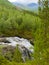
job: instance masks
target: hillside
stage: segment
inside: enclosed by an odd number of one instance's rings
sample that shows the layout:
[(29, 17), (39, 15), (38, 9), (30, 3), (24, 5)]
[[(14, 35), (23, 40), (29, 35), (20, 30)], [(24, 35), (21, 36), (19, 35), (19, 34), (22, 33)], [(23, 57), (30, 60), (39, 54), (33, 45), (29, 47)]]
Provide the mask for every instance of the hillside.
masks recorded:
[(1, 7), (13, 8), (15, 7), (7, 0), (0, 0), (0, 7), (3, 6)]
[[(28, 10), (32, 10), (31, 9), (27, 10), (20, 8), (17, 6), (15, 6), (12, 4), (7, 0), (0, 0), (0, 65), (49, 65), (49, 6), (48, 2), (49, 4), (48, 0), (43, 1), (43, 0), (42, 1), (42, 2), (39, 0), (40, 3), (39, 4), (41, 3), (43, 6), (39, 7), (39, 9), (38, 13), (35, 13)], [(37, 4), (34, 4), (32, 3), (26, 6), (30, 7), (35, 6), (35, 8)], [(36, 9), (35, 11), (37, 11)], [(34, 7), (33, 8), (34, 10)]]
[[(23, 10), (21, 11), (21, 10), (17, 10), (18, 8), (15, 8), (12, 4), (7, 1), (7, 0), (1, 0), (0, 3), (1, 6), (0, 6), (0, 11), (2, 12), (0, 13), (0, 36), (20, 36), (20, 37), (25, 37), (25, 38), (32, 38), (32, 35), (31, 35), (32, 33), (27, 31), (32, 31), (32, 29), (35, 30), (34, 28), (36, 27), (37, 28), (38, 26), (37, 25), (41, 22), (38, 23), (36, 24), (35, 22), (38, 22), (34, 20), (34, 18), (37, 18), (40, 20), (38, 17), (36, 17), (36, 15), (35, 16), (26, 12), (26, 11)], [(4, 6), (3, 8), (2, 6)], [(26, 32), (27, 34), (25, 34)], [(30, 34), (30, 36), (28, 34)], [(31, 21), (31, 24), (30, 24)], [(14, 31), (16, 31), (14, 32)], [(13, 7), (14, 7), (14, 8)], [(28, 25), (28, 26), (27, 26)], [(37, 26), (37, 27), (36, 26)], [(24, 33), (23, 32), (24, 32)], [(28, 32), (28, 33), (27, 32)], [(22, 33), (23, 33), (23, 34)]]
[[(15, 36), (16, 37), (17, 36), (17, 37), (22, 37), (28, 39), (32, 44), (34, 44), (33, 41), (34, 40), (36, 32), (37, 33), (38, 28), (41, 28), (41, 19), (37, 15), (31, 12), (24, 10), (19, 9), (18, 7), (16, 7), (6, 0), (0, 0), (0, 11), (1, 13), (0, 13), (0, 37), (12, 37), (13, 36), (14, 37)], [(11, 58), (11, 56), (12, 55), (10, 51), (8, 51), (7, 55), (4, 56), (0, 55), (0, 59), (1, 61), (0, 62), (1, 65), (2, 65), (3, 62), (3, 65), (14, 65), (14, 64), (17, 65), (17, 64), (19, 65), (22, 65), (23, 64), (24, 65), (25, 63), (22, 63), (22, 59), (20, 58), (20, 54), (17, 52), (17, 54), (16, 53), (14, 53), (14, 56), (12, 60), (7, 60), (6, 56), (9, 58), (10, 57)], [(5, 47), (3, 45), (0, 45), (0, 48), (2, 48)], [(32, 61), (29, 60), (30, 63), (29, 63), (29, 65), (32, 64)], [(26, 65), (28, 65), (28, 61), (26, 61)], [(20, 61), (17, 61), (18, 60), (18, 57)], [(15, 61), (15, 58), (16, 58), (16, 61)], [(20, 62), (20, 64), (18, 64)], [(1, 52), (0, 52), (2, 54)], [(18, 56), (17, 55), (18, 54)], [(37, 22), (38, 21), (38, 22)], [(1, 50), (0, 51), (1, 51)], [(3, 60), (2, 59), (3, 59)], [(17, 61), (17, 62), (16, 61)]]

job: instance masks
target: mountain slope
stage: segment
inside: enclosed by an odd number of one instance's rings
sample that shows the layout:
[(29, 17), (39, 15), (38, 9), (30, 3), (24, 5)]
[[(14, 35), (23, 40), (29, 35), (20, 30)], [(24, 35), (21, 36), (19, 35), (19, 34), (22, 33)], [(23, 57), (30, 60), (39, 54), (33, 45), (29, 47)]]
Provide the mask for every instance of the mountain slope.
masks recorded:
[(33, 11), (38, 10), (38, 4), (37, 3), (33, 3), (27, 4), (27, 5), (15, 2), (12, 2), (14, 5), (19, 7), (25, 10)]
[[(0, 34), (1, 38), (3, 36), (18, 36), (26, 38), (32, 38), (32, 34), (31, 36), (32, 32), (30, 31), (35, 29), (33, 28), (36, 27), (37, 29), (36, 24), (34, 20), (35, 17), (36, 19), (37, 15), (31, 12), (25, 10), (19, 11), (21, 10), (18, 10), (17, 6), (15, 9), (15, 6), (11, 4), (11, 3), (6, 0), (0, 0), (0, 13), (1, 11), (0, 16)], [(31, 22), (31, 23), (30, 24), (30, 22)], [(37, 24), (37, 26), (38, 26), (38, 25)], [(26, 33), (26, 34), (25, 35), (25, 33)]]
[(31, 3), (26, 6), (30, 7), (38, 7), (38, 4), (34, 3)]
[(14, 8), (14, 6), (7, 0), (0, 0), (0, 8), (2, 6), (3, 7), (10, 8)]
[(26, 6), (31, 10), (36, 11), (38, 11), (38, 4), (34, 3), (31, 3)]

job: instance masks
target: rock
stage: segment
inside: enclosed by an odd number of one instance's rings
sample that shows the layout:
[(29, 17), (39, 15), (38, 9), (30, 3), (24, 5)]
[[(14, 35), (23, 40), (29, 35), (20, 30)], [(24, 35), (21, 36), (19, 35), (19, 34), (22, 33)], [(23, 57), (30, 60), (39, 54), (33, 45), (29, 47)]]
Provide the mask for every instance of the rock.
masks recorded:
[(24, 63), (26, 60), (26, 59), (31, 60), (32, 60), (32, 58), (31, 53), (33, 53), (28, 50), (30, 49), (28, 49), (22, 45), (18, 45), (19, 51), (20, 51), (22, 55), (22, 59)]
[(2, 50), (2, 54), (7, 60), (12, 61), (12, 58), (14, 53), (15, 47), (11, 46), (5, 46), (7, 47), (3, 47)]
[[(34, 53), (34, 47), (30, 42), (29, 40), (23, 38), (15, 37), (3, 37), (5, 38), (0, 38), (0, 44), (3, 44), (5, 47), (2, 48), (2, 55), (9, 60), (12, 61), (13, 53), (14, 55), (14, 49), (15, 51), (17, 44), (18, 46), (18, 48), (20, 52), (22, 55), (22, 57), (21, 57), (24, 63), (25, 61), (26, 63), (26, 59), (32, 60), (32, 58), (31, 54)], [(4, 43), (1, 43), (2, 42)]]
[[(22, 56), (21, 57), (23, 62), (26, 62), (26, 59), (31, 60), (32, 60), (32, 58), (31, 53), (33, 52), (30, 52), (27, 48), (22, 45), (17, 45), (20, 52)], [(16, 48), (17, 47), (11, 46), (6, 46), (8, 47), (3, 47), (2, 50), (2, 55), (7, 59), (11, 61), (12, 61), (12, 59), (14, 52)]]

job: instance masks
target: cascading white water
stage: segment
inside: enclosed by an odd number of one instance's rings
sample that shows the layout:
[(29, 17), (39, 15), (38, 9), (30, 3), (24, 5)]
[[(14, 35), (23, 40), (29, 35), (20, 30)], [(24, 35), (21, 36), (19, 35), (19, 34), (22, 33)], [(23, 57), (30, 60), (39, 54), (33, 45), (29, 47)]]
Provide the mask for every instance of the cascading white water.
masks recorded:
[(10, 42), (11, 43), (6, 43), (2, 42), (2, 43), (0, 41), (0, 44), (4, 44), (15, 46), (18, 44), (18, 45), (22, 45), (28, 49), (33, 52), (34, 50), (34, 46), (32, 45), (31, 44), (29, 40), (23, 38), (15, 37), (6, 37), (4, 38)]

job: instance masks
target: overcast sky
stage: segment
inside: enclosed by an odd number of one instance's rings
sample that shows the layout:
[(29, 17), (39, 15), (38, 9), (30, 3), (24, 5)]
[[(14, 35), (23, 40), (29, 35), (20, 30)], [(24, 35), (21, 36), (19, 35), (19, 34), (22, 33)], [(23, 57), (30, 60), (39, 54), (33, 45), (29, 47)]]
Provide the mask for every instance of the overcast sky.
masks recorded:
[(11, 2), (15, 2), (15, 1), (19, 3), (37, 3), (39, 1), (37, 0), (7, 0)]

